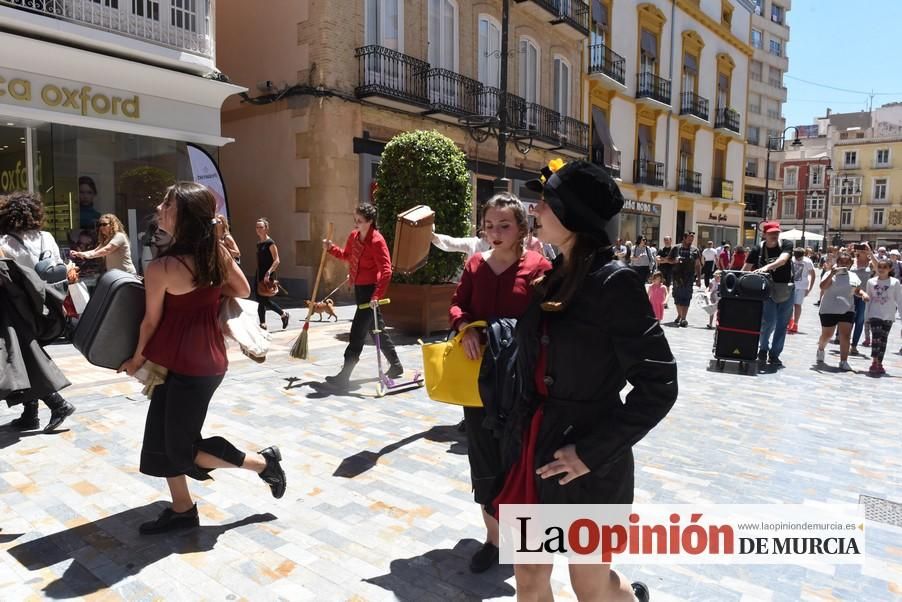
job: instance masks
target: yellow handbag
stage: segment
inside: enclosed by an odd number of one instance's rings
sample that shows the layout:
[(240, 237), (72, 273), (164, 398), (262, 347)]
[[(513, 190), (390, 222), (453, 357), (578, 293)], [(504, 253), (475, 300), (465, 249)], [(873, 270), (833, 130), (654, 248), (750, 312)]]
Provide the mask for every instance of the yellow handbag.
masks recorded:
[[(422, 345), (425, 386), (428, 395), (432, 400), (469, 407), (483, 407), (478, 388), (478, 377), (481, 365), (481, 353), (479, 360), (472, 360), (468, 358), (462, 345), (462, 338), (468, 329), (488, 326), (485, 321), (475, 321), (466, 326), (451, 339), (447, 341)], [(484, 351), (484, 345), (480, 348)]]

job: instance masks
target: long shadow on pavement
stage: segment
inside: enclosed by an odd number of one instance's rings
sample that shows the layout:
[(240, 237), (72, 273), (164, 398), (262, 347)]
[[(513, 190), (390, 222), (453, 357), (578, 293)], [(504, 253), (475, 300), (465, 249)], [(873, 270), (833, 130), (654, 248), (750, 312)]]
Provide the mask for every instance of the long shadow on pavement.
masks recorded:
[(421, 439), (442, 443), (453, 443), (447, 452), (462, 455), (467, 454), (466, 435), (458, 431), (456, 425), (453, 426), (435, 426), (428, 430), (405, 438), (390, 444), (375, 452), (368, 450), (361, 451), (344, 459), (332, 475), (337, 477), (354, 478), (373, 468), (381, 457), (409, 444)]
[(43, 591), (45, 596), (54, 599), (62, 599), (86, 596), (110, 587), (130, 576), (138, 574), (146, 567), (170, 555), (209, 551), (213, 549), (219, 536), (227, 531), (253, 524), (277, 520), (273, 514), (256, 514), (231, 523), (215, 526), (203, 526), (191, 530), (143, 537), (137, 533), (140, 523), (154, 518), (169, 504), (156, 502), (141, 507), (118, 513), (102, 519), (14, 546), (8, 550), (9, 554), (30, 571), (38, 571), (73, 558), (63, 576), (46, 585)]
[(364, 580), (393, 593), (398, 600), (416, 602), (472, 601), (513, 596), (516, 590), (505, 581), (513, 576), (513, 566), (501, 565), (479, 575), (470, 572), (468, 566), (470, 558), (482, 544), (470, 538), (457, 543), (453, 549), (437, 549), (416, 557), (392, 560), (390, 564), (390, 573)]
[(26, 431), (22, 431), (15, 428), (8, 424), (0, 426), (0, 450), (11, 446), (21, 441), (22, 439), (35, 436), (44, 435), (43, 430)]

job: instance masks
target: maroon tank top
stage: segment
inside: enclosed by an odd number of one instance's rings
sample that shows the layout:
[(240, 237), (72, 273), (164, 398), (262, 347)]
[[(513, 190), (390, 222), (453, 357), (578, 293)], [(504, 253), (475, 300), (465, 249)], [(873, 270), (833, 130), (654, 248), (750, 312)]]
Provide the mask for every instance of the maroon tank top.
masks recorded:
[(176, 373), (191, 376), (211, 376), (225, 374), (228, 364), (225, 343), (218, 319), (221, 291), (221, 287), (202, 287), (181, 295), (174, 295), (167, 292), (164, 299), (163, 315), (158, 327), (146, 345), (143, 354), (147, 359)]

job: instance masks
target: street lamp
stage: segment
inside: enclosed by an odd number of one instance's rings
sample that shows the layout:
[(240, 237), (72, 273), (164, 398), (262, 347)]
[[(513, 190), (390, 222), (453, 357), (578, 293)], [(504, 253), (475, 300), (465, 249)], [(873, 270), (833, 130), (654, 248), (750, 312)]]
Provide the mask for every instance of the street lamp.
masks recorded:
[[(765, 202), (767, 202), (769, 197), (769, 183), (770, 179), (769, 175), (770, 159), (770, 155), (772, 148), (772, 141), (777, 140), (781, 142), (780, 152), (782, 152), (786, 134), (790, 130), (795, 130), (795, 137), (791, 145), (792, 147), (797, 148), (803, 145), (799, 138), (797, 126), (790, 126), (784, 129), (780, 137), (768, 137), (767, 142), (765, 176), (765, 189), (764, 194), (765, 198)], [(775, 177), (777, 175), (775, 171)]]
[[(809, 201), (816, 192), (809, 190), (806, 195), (803, 208), (802, 232), (801, 245), (804, 250), (806, 241), (805, 237), (806, 233), (808, 207)], [(832, 166), (829, 158), (827, 158), (827, 163), (825, 168), (825, 172), (823, 180), (825, 188), (828, 194), (827, 183), (828, 174), (832, 172)], [(826, 196), (825, 198), (825, 214), (826, 212)], [(820, 166), (822, 162), (818, 161), (817, 165)], [(823, 234), (826, 236), (826, 227)]]

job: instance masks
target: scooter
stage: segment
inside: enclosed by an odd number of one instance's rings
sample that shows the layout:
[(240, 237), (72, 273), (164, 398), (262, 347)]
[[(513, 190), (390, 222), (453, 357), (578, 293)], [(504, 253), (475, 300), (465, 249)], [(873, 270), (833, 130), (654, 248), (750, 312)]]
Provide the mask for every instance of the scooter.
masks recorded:
[(375, 343), (376, 349), (378, 372), (378, 381), (376, 387), (376, 397), (382, 397), (388, 393), (394, 392), (409, 387), (420, 387), (424, 385), (424, 381), (420, 370), (415, 371), (412, 379), (407, 381), (397, 381), (391, 378), (383, 371), (381, 347), (381, 342), (380, 338), (381, 332), (378, 325), (378, 313), (377, 306), (385, 305), (390, 303), (390, 299), (380, 299), (376, 304), (367, 303), (358, 305), (358, 309), (364, 309), (371, 308), (373, 312), (373, 328), (372, 332)]

